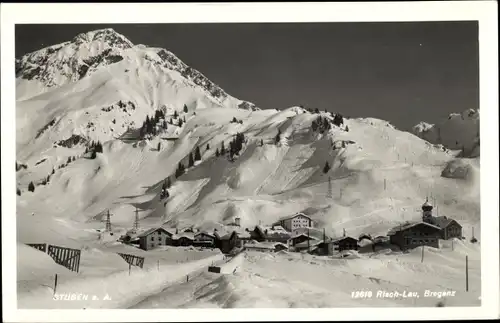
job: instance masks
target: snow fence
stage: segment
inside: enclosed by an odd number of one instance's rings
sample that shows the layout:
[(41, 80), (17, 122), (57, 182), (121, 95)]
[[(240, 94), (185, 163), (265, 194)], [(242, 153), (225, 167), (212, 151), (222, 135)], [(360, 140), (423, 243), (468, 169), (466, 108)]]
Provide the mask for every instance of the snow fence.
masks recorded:
[(143, 299), (159, 292), (169, 285), (184, 279), (190, 274), (221, 260), (224, 256), (222, 254), (195, 261), (178, 265), (162, 266), (159, 271), (155, 268), (140, 269), (132, 266), (132, 272), (122, 271), (102, 276), (89, 276), (76, 278), (58, 285), (55, 294), (51, 288), (40, 288), (26, 293), (18, 294), (18, 308), (33, 308), (45, 309), (56, 308), (60, 309), (105, 308), (126, 308), (139, 302)]

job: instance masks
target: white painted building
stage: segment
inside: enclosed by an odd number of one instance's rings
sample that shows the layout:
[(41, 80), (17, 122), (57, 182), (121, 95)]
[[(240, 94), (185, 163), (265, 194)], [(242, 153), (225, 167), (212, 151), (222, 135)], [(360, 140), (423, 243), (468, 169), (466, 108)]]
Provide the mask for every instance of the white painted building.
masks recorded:
[(288, 231), (291, 232), (295, 230), (300, 228), (313, 227), (314, 223), (311, 218), (302, 213), (298, 213), (296, 214), (288, 217), (282, 218), (275, 223), (273, 224), (275, 225), (279, 225), (281, 226)]

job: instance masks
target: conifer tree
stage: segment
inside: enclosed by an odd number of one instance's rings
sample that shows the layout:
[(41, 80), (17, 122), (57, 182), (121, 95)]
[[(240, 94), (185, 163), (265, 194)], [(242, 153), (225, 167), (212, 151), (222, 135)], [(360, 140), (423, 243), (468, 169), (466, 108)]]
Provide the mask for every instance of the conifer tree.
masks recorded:
[(328, 173), (329, 169), (330, 171), (330, 166), (328, 162), (326, 162), (324, 167), (323, 170), (324, 173)]
[(221, 145), (221, 149), (220, 153), (221, 155), (225, 155), (226, 152), (224, 144), (224, 141), (222, 141)]
[(186, 105), (184, 103), (184, 112), (187, 113), (188, 113), (188, 109)]
[(216, 152), (215, 153), (216, 157), (219, 157), (220, 155), (219, 150), (220, 149), (216, 148)]
[(281, 140), (281, 132), (282, 131), (278, 130), (278, 133), (275, 138), (275, 142), (276, 144), (280, 142)]
[(233, 123), (237, 123), (238, 122), (236, 118), (234, 116), (231, 122)]
[(314, 119), (311, 124), (311, 127), (314, 132), (316, 132), (318, 128), (318, 125), (316, 121)]
[(203, 158), (201, 158), (201, 153), (199, 147), (197, 146), (195, 150), (195, 155), (194, 157), (195, 161), (199, 161)]
[(95, 150), (92, 150), (91, 157), (91, 159), (95, 159), (97, 156), (97, 154)]
[(19, 196), (21, 196), (21, 192), (19, 188), (16, 189), (16, 194)]
[(182, 127), (183, 124), (183, 120), (179, 118), (178, 125), (180, 127)]
[(35, 191), (35, 187), (32, 181), (31, 181), (28, 186), (28, 191), (33, 192)]
[(264, 144), (263, 139), (261, 139), (260, 144), (262, 147)]
[(54, 168), (53, 167), (51, 174), (53, 175), (55, 172)]
[(157, 146), (157, 150), (160, 151), (161, 149), (161, 143), (159, 142)]
[(207, 152), (210, 148), (210, 146), (207, 142), (206, 148)]
[(68, 164), (71, 163), (72, 159), (71, 161), (71, 157), (72, 156), (68, 157), (67, 162)]
[(171, 181), (170, 177), (171, 176), (167, 177), (166, 184), (167, 188), (171, 188)]
[(192, 152), (190, 152), (189, 156), (188, 167), (193, 167), (194, 165), (194, 160)]
[(178, 113), (176, 109), (174, 112), (173, 118), (174, 116), (174, 119), (177, 119), (178, 115)]

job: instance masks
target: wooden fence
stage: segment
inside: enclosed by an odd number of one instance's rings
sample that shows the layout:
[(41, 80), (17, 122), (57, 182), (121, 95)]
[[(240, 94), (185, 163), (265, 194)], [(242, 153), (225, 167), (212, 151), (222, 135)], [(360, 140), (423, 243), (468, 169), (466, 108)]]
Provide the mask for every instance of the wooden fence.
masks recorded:
[(51, 245), (49, 245), (47, 253), (53, 258), (55, 262), (73, 271), (78, 272), (79, 270), (81, 251), (77, 249), (68, 248)]
[(133, 266), (137, 266), (141, 268), (143, 268), (144, 262), (144, 257), (141, 257), (133, 255), (128, 254), (118, 253), (127, 263)]
[(63, 247), (51, 245), (44, 244), (26, 244), (29, 246), (48, 254), (56, 263), (65, 267), (72, 271), (79, 272), (79, 266), (80, 262), (81, 250)]
[(43, 252), (46, 252), (47, 248), (47, 244), (43, 243), (44, 244), (27, 244), (27, 245), (39, 250)]

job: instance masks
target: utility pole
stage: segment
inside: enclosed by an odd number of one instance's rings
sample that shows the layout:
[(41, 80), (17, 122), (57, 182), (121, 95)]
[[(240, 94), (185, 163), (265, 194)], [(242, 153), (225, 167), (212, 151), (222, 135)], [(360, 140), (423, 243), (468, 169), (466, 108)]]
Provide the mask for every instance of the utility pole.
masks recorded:
[(134, 230), (138, 230), (139, 226), (139, 218), (138, 214), (139, 212), (137, 207), (135, 207), (135, 217), (134, 226)]
[(454, 249), (454, 238), (452, 238), (452, 252)]
[(333, 198), (332, 188), (331, 177), (329, 177), (328, 180), (328, 188), (327, 197), (331, 199), (332, 198)]
[(424, 257), (424, 251), (425, 245), (422, 245), (422, 252), (421, 259), (421, 263), (423, 263)]
[(465, 269), (466, 273), (465, 272), (466, 276), (466, 292), (468, 292), (468, 257), (466, 254), (466, 265)]
[(110, 217), (111, 215), (108, 209), (106, 219), (106, 227), (105, 231), (111, 232), (111, 222)]
[(308, 226), (308, 254), (310, 251), (310, 231)]
[(343, 237), (347, 236), (346, 235), (346, 232), (344, 227), (343, 229)]

